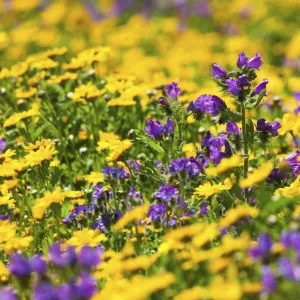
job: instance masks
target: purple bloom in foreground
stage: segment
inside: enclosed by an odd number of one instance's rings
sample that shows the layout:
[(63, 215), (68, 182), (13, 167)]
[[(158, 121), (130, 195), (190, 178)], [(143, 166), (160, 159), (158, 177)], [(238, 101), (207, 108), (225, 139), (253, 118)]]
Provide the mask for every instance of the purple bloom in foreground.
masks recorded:
[(275, 290), (277, 286), (277, 282), (274, 274), (272, 270), (267, 266), (263, 265), (261, 268), (262, 272), (262, 279), (263, 288), (262, 292), (267, 293), (271, 293)]
[(156, 120), (149, 119), (148, 121), (147, 119), (147, 126), (145, 128), (146, 133), (150, 136), (149, 137), (156, 139), (158, 139), (162, 136), (162, 132), (161, 127), (162, 129), (162, 123), (160, 121)]
[(296, 151), (292, 153), (288, 156), (287, 156), (285, 160), (289, 165), (292, 170), (292, 172), (293, 176), (297, 177), (300, 173), (300, 150), (296, 150)]
[(208, 214), (208, 210), (207, 205), (208, 204), (207, 201), (205, 201), (201, 203), (200, 206), (200, 214), (202, 215), (206, 215)]
[(244, 74), (238, 78), (238, 82), (240, 86), (249, 86), (250, 84), (249, 82), (246, 74)]
[(17, 296), (16, 295), (12, 289), (8, 288), (0, 288), (0, 299), (3, 300), (18, 300)]
[(266, 123), (266, 120), (264, 119), (259, 119), (257, 122), (257, 131), (264, 132), (270, 132), (274, 137), (277, 136), (278, 136), (278, 129), (282, 128), (281, 127), (280, 123), (277, 121), (275, 121), (271, 123)]
[(27, 276), (31, 273), (32, 270), (29, 262), (26, 257), (22, 254), (21, 254), (15, 253), (17, 254), (13, 254), (10, 258), (11, 261), (10, 262), (9, 269), (10, 273), (18, 277), (22, 277)]
[(78, 297), (79, 295), (80, 299), (89, 299), (97, 292), (97, 288), (96, 281), (92, 276), (85, 272), (81, 274), (81, 275), (79, 283), (77, 285)]
[(278, 268), (281, 274), (282, 275), (288, 279), (294, 281), (296, 278), (294, 272), (294, 267), (290, 259), (283, 257), (282, 256), (278, 262)]
[(49, 253), (51, 262), (59, 266), (67, 266), (72, 264), (75, 263), (76, 259), (76, 255), (75, 248), (71, 246), (69, 246), (64, 252), (61, 248), (61, 244), (59, 243), (55, 243), (49, 247)]
[(259, 68), (262, 64), (263, 62), (261, 61), (261, 57), (260, 53), (256, 53), (255, 56), (248, 61), (248, 66), (249, 68), (253, 68), (259, 70)]
[(269, 81), (267, 79), (263, 79), (261, 83), (260, 83), (255, 87), (254, 92), (255, 95), (259, 94), (264, 90), (265, 90), (267, 85)]
[(224, 101), (218, 97), (214, 95), (209, 95), (203, 94), (188, 106), (187, 111), (194, 110), (201, 113), (207, 113), (212, 115), (213, 116), (217, 116), (222, 110), (226, 109), (226, 105)]
[(228, 92), (232, 94), (233, 95), (237, 96), (241, 92), (241, 88), (240, 88), (238, 80), (234, 79), (235, 78), (231, 78), (227, 80), (226, 79), (226, 83), (228, 87)]
[(170, 135), (174, 134), (174, 123), (172, 119), (169, 118), (168, 117), (164, 126), (162, 126), (162, 132), (166, 137), (169, 133)]
[(41, 255), (34, 255), (29, 261), (30, 264), (33, 271), (41, 275), (45, 273), (47, 268), (47, 266), (46, 262), (42, 259)]
[(293, 94), (296, 100), (296, 101), (300, 101), (300, 91), (295, 91)]
[(51, 283), (49, 282), (41, 282), (43, 283), (38, 283), (35, 287), (33, 293), (33, 300), (53, 300), (54, 298), (54, 289)]
[(188, 163), (188, 159), (186, 158), (181, 158), (177, 160), (172, 160), (170, 167), (170, 171), (173, 173), (179, 173), (185, 171), (186, 168)]
[(154, 222), (160, 219), (160, 217), (164, 216), (166, 211), (166, 206), (163, 204), (154, 204), (150, 206), (148, 213), (148, 217)]
[(165, 90), (167, 95), (175, 100), (176, 100), (179, 95), (180, 95), (181, 91), (181, 90), (177, 85), (177, 83), (173, 82), (170, 84), (166, 85)]
[(248, 60), (248, 58), (246, 56), (244, 52), (241, 52), (238, 57), (237, 65), (239, 68), (243, 68), (241, 67), (247, 66)]
[(101, 247), (95, 247), (93, 248), (86, 245), (82, 247), (82, 248), (78, 255), (78, 261), (81, 266), (89, 268), (96, 266), (101, 262), (100, 256), (103, 251)]
[(2, 154), (4, 149), (5, 149), (6, 145), (6, 143), (5, 139), (1, 138), (0, 139), (0, 154)]
[(178, 190), (173, 186), (168, 185), (164, 185), (159, 188), (158, 192), (155, 192), (154, 195), (161, 200), (166, 202), (171, 201), (178, 192)]
[(259, 240), (257, 246), (254, 247), (249, 249), (249, 253), (252, 258), (254, 259), (265, 256), (269, 251), (271, 248), (273, 243), (268, 233), (263, 233), (261, 235), (260, 233)]
[(76, 289), (74, 289), (74, 285), (72, 284), (63, 284), (55, 288), (55, 300), (59, 300), (72, 299), (76, 297), (75, 295), (76, 293)]
[(217, 79), (224, 79), (227, 75), (227, 73), (225, 69), (224, 69), (219, 65), (215, 63), (213, 63), (212, 66), (212, 76)]
[(226, 130), (228, 134), (235, 134), (235, 135), (239, 134), (240, 131), (236, 123), (232, 121), (228, 121), (226, 125)]

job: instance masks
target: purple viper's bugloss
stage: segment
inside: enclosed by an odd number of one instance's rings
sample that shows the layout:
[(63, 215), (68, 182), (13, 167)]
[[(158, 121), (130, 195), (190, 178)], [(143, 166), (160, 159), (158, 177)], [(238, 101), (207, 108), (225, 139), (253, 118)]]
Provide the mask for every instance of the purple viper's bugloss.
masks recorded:
[(49, 251), (50, 261), (56, 265), (59, 266), (67, 266), (71, 265), (75, 263), (77, 259), (75, 249), (73, 246), (69, 246), (66, 250), (62, 250), (61, 248), (61, 244), (59, 243), (55, 243), (49, 247)]
[(232, 134), (237, 135), (239, 134), (240, 130), (237, 125), (234, 121), (228, 121), (226, 125), (226, 131), (228, 134)]
[(238, 96), (240, 93), (242, 89), (241, 88), (239, 85), (239, 81), (233, 78), (229, 78), (231, 79), (227, 79), (226, 82), (228, 88), (228, 92), (235, 96)]
[(77, 290), (79, 298), (84, 300), (87, 299), (87, 300), (90, 299), (97, 291), (97, 283), (95, 279), (89, 274), (87, 272), (83, 272), (80, 276), (80, 279), (77, 285)]
[(0, 139), (0, 154), (2, 154), (4, 149), (5, 149), (6, 145), (6, 143), (5, 139), (1, 138)]
[(47, 266), (46, 262), (42, 259), (42, 255), (38, 254), (30, 258), (29, 262), (32, 269), (32, 271), (33, 271), (41, 275), (45, 273), (46, 272)]
[(239, 76), (238, 81), (239, 85), (242, 86), (249, 86), (250, 84), (249, 82), (246, 74), (242, 74), (244, 75)]
[(237, 62), (237, 66), (240, 68), (247, 66), (248, 62), (248, 58), (246, 56), (244, 52), (243, 52), (239, 53), (239, 54)]
[(2, 287), (1, 289), (0, 287), (0, 299), (5, 300), (18, 300), (18, 298), (14, 291), (11, 289), (6, 287)]
[(297, 150), (286, 157), (285, 160), (288, 164), (292, 170), (292, 172), (293, 176), (298, 177), (296, 176), (300, 175), (300, 149)]
[(203, 215), (208, 215), (208, 210), (207, 203), (208, 205), (207, 201), (205, 201), (201, 203), (200, 206), (200, 214)]
[(100, 247), (89, 247), (88, 245), (84, 245), (86, 246), (83, 246), (78, 255), (78, 261), (80, 266), (88, 268), (94, 267), (98, 265), (101, 261), (100, 256), (103, 252), (103, 249)]
[(181, 91), (181, 90), (177, 85), (177, 83), (173, 82), (170, 84), (166, 85), (165, 90), (167, 95), (175, 100), (176, 100), (179, 95), (180, 95)]
[(163, 204), (155, 204), (151, 205), (148, 212), (148, 216), (151, 220), (153, 222), (157, 221), (162, 217), (165, 215), (166, 211), (166, 206)]
[(176, 195), (178, 192), (178, 191), (174, 186), (168, 185), (164, 185), (159, 188), (158, 192), (156, 192), (155, 191), (154, 196), (158, 198), (162, 201), (167, 202), (171, 201)]
[(273, 272), (270, 268), (269, 266), (262, 265), (261, 268), (262, 273), (262, 277), (261, 279), (263, 287), (262, 292), (265, 293), (271, 293), (275, 291), (277, 287), (277, 283), (276, 278)]
[(273, 137), (278, 136), (278, 131), (281, 127), (281, 125), (278, 121), (274, 121), (271, 123), (266, 123), (266, 120), (264, 119), (259, 119), (257, 122), (257, 131), (262, 132), (269, 132), (271, 133)]
[(147, 122), (147, 126), (146, 124), (145, 130), (149, 137), (156, 139), (157, 139), (161, 138), (162, 134), (162, 123), (160, 121), (156, 120), (149, 119), (145, 122)]
[(285, 257), (281, 257), (278, 262), (277, 264), (280, 274), (286, 278), (290, 280), (294, 281), (296, 278), (294, 270), (294, 268), (293, 264), (291, 260)]
[(253, 68), (259, 70), (259, 68), (262, 64), (263, 62), (261, 61), (261, 57), (260, 53), (256, 53), (255, 56), (248, 61), (248, 66), (249, 68)]
[(255, 87), (254, 92), (255, 95), (259, 94), (264, 90), (265, 90), (267, 85), (269, 81), (267, 79), (263, 79), (262, 82), (261, 82)]
[(9, 268), (10, 273), (18, 277), (22, 277), (29, 276), (32, 270), (31, 266), (28, 260), (23, 254), (16, 253), (11, 256), (10, 257), (10, 263), (8, 268)]
[(213, 63), (212, 66), (212, 76), (217, 79), (225, 79), (227, 75), (227, 73), (225, 69), (224, 69), (219, 65), (215, 63)]

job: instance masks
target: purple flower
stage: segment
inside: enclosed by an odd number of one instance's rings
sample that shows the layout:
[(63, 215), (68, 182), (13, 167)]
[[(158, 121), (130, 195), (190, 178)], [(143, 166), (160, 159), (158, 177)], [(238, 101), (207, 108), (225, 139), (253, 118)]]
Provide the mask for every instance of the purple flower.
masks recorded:
[(4, 288), (0, 288), (0, 299), (3, 300), (18, 300), (18, 299), (16, 295), (12, 289), (3, 287)]
[(269, 234), (265, 233), (261, 233), (263, 234), (260, 234), (259, 239), (257, 246), (249, 249), (249, 253), (252, 258), (255, 259), (260, 257), (264, 257), (270, 250), (273, 244)]
[(263, 288), (262, 292), (265, 293), (271, 293), (275, 290), (277, 286), (277, 282), (274, 274), (272, 270), (267, 266), (263, 265), (261, 268), (262, 274), (262, 280)]
[(207, 113), (211, 114), (212, 116), (216, 116), (222, 111), (226, 108), (226, 105), (224, 101), (218, 97), (214, 95), (210, 95), (209, 101), (208, 101), (206, 105)]
[(102, 169), (103, 174), (107, 177), (118, 179), (126, 179), (130, 176), (129, 175), (125, 170), (123, 167), (117, 168), (112, 166), (108, 166)]
[(47, 268), (47, 264), (46, 263), (42, 258), (42, 256), (38, 254), (38, 255), (33, 256), (29, 261), (31, 267), (33, 271), (41, 275), (45, 273)]
[(177, 173), (184, 172), (186, 169), (188, 163), (188, 159), (186, 158), (181, 158), (177, 160), (172, 160), (170, 167), (169, 167), (171, 172), (173, 173)]
[(257, 122), (257, 131), (264, 132), (270, 132), (274, 137), (277, 136), (278, 136), (278, 129), (282, 128), (281, 127), (280, 123), (277, 121), (275, 121), (271, 123), (266, 123), (266, 120), (264, 119), (259, 119)]
[(154, 222), (158, 220), (163, 216), (165, 215), (166, 210), (166, 206), (163, 204), (154, 204), (152, 205), (151, 205), (148, 212), (148, 217), (152, 220), (150, 221)]
[(296, 100), (296, 101), (300, 101), (300, 91), (295, 91), (293, 94)]
[(96, 281), (92, 276), (85, 272), (83, 272), (80, 277), (80, 279), (77, 285), (77, 289), (78, 295), (80, 298), (81, 299), (89, 299), (97, 292), (97, 288)]
[(262, 64), (261, 57), (260, 53), (256, 53), (255, 56), (248, 61), (248, 66), (249, 68), (253, 68), (259, 70), (259, 68)]
[(288, 279), (294, 281), (296, 278), (294, 272), (294, 267), (290, 259), (283, 257), (282, 256), (278, 262), (278, 268), (281, 274), (282, 275)]
[(33, 293), (33, 300), (53, 300), (54, 298), (54, 289), (51, 283), (49, 282), (41, 282), (43, 283), (38, 283), (35, 287)]
[(50, 261), (56, 265), (59, 266), (68, 266), (75, 263), (77, 258), (76, 257), (75, 247), (69, 246), (64, 252), (61, 248), (61, 244), (60, 243), (56, 243), (52, 245), (49, 248)]
[(134, 159), (130, 160), (128, 160), (127, 163), (130, 169), (134, 174), (136, 176), (137, 176), (142, 167), (142, 165), (138, 163), (138, 161)]
[(188, 173), (189, 177), (193, 177), (197, 175), (201, 172), (202, 172), (204, 168), (206, 165), (207, 160), (204, 159), (200, 162), (193, 157), (190, 157), (186, 168)]
[(28, 276), (31, 272), (32, 270), (29, 262), (26, 257), (22, 254), (15, 253), (17, 254), (13, 254), (10, 258), (10, 262), (9, 269), (10, 273), (18, 277), (23, 277)]
[(280, 184), (281, 181), (286, 177), (284, 173), (279, 170), (278, 168), (274, 168), (269, 176), (268, 175), (267, 181), (274, 184)]
[(163, 97), (161, 97), (158, 99), (158, 103), (162, 106), (169, 106), (169, 103), (167, 99)]
[(207, 111), (207, 103), (209, 102), (210, 96), (211, 95), (209, 95), (204, 94), (199, 97), (193, 102), (189, 105), (188, 109), (192, 110), (196, 110), (200, 112), (201, 113), (206, 113)]
[(147, 122), (147, 126), (145, 128), (146, 133), (152, 138), (157, 139), (161, 138), (162, 134), (162, 123), (160, 121), (156, 120), (148, 119)]
[(212, 66), (212, 76), (217, 79), (224, 79), (227, 75), (227, 74), (226, 70), (222, 68), (222, 67), (215, 63), (213, 63)]
[(205, 201), (201, 203), (200, 206), (200, 214), (202, 215), (206, 215), (208, 214), (207, 201)]
[(296, 150), (296, 151), (292, 153), (288, 156), (285, 159), (285, 160), (288, 164), (292, 170), (292, 172), (293, 176), (297, 177), (300, 173), (300, 150)]
[(239, 68), (243, 68), (241, 67), (247, 66), (248, 60), (248, 58), (246, 57), (244, 52), (241, 52), (238, 57), (237, 65)]
[(92, 194), (92, 198), (94, 204), (96, 200), (101, 199), (104, 195), (104, 190), (102, 186), (103, 185), (95, 185), (94, 188), (94, 192)]
[(171, 201), (178, 192), (178, 190), (173, 186), (168, 185), (164, 185), (159, 188), (158, 192), (155, 192), (154, 195), (161, 200), (165, 202)]
[(241, 75), (238, 79), (238, 82), (240, 86), (249, 86), (250, 84), (249, 82), (246, 74)]
[(83, 246), (78, 255), (78, 261), (80, 265), (80, 266), (89, 268), (97, 266), (101, 261), (100, 256), (103, 252), (103, 249), (100, 247), (95, 247), (93, 248), (86, 245), (84, 246)]
[(173, 120), (168, 117), (165, 124), (162, 128), (162, 133), (166, 136), (170, 134), (171, 135), (175, 134), (174, 133), (174, 124)]
[(6, 143), (5, 139), (1, 138), (0, 139), (0, 154), (2, 154), (4, 149), (5, 149), (6, 145)]
[(53, 299), (58, 300), (72, 299), (76, 298), (76, 289), (73, 284), (62, 284), (55, 288), (54, 295), (55, 293), (55, 298)]
[(170, 84), (166, 85), (165, 90), (167, 95), (175, 100), (176, 100), (179, 95), (180, 95), (181, 91), (181, 90), (178, 86), (177, 88), (177, 83), (173, 82)]
[(238, 96), (241, 91), (241, 89), (239, 85), (239, 81), (233, 78), (229, 78), (231, 79), (226, 80), (226, 83), (228, 87), (228, 92), (235, 96)]
[(236, 135), (239, 134), (240, 130), (235, 122), (231, 121), (228, 121), (226, 125), (226, 130), (228, 134), (232, 134)]
[(266, 89), (266, 85), (267, 85), (269, 81), (267, 79), (263, 79), (262, 82), (257, 85), (254, 90), (254, 94), (256, 95), (261, 93), (262, 91)]

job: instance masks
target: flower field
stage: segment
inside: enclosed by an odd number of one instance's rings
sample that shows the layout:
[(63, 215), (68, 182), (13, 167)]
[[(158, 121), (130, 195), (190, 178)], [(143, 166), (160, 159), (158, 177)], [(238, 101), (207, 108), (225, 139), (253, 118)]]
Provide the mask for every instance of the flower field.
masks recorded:
[(296, 0), (235, 0), (231, 1), (209, 0), (144, 0), (64, 0), (58, 1), (36, 0), (0, 0), (0, 285), (0, 300), (66, 300), (103, 300), (175, 299), (179, 300), (300, 299), (300, 32), (299, 25), (300, 3)]

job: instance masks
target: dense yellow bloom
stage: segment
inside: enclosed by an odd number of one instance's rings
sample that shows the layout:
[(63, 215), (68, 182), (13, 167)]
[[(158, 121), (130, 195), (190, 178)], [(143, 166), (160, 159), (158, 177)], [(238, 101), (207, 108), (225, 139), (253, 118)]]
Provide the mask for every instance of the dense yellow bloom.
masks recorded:
[(240, 180), (239, 184), (241, 188), (247, 188), (252, 186), (260, 182), (261, 182), (268, 177), (271, 172), (273, 168), (273, 163), (271, 162), (265, 162), (257, 169), (253, 170), (253, 172), (248, 174), (248, 177), (246, 178), (240, 179)]
[(232, 188), (234, 180), (234, 178), (232, 175), (231, 178), (229, 178), (225, 179), (224, 184), (220, 183), (215, 185), (213, 185), (209, 182), (208, 181), (196, 188), (193, 195), (193, 199), (201, 197), (203, 197), (207, 198), (213, 195), (225, 190), (229, 190)]
[(84, 174), (83, 178), (87, 183), (92, 184), (96, 184), (104, 181), (104, 174), (99, 172), (91, 172), (91, 174), (85, 175)]
[(55, 142), (50, 140), (43, 139), (39, 141), (34, 142), (36, 143), (35, 144), (31, 143), (27, 146), (24, 145), (23, 147), (26, 152), (35, 151), (43, 147), (51, 146), (51, 147), (55, 146)]
[(299, 135), (300, 133), (300, 118), (293, 112), (288, 113), (284, 114), (281, 122), (282, 128), (279, 129), (279, 133), (282, 135), (288, 133), (286, 132), (293, 131), (293, 132), (295, 135)]
[(27, 99), (32, 97), (36, 94), (37, 90), (36, 88), (30, 88), (30, 89), (25, 91), (19, 88), (19, 89), (16, 90), (16, 98), (23, 99)]
[(11, 194), (6, 194), (8, 195), (5, 195), (1, 197), (0, 198), (0, 206), (3, 205), (8, 205), (8, 206), (11, 210), (11, 208), (15, 208), (14, 207), (15, 200), (13, 199)]
[(117, 140), (121, 140), (120, 135), (119, 137), (116, 133), (112, 132), (105, 132), (100, 130), (99, 133), (100, 140), (103, 141)]
[(65, 74), (61, 75), (55, 75), (51, 77), (52, 78), (47, 81), (50, 83), (54, 83), (58, 84), (63, 83), (70, 80), (76, 80), (78, 78), (78, 74), (76, 73), (66, 72)]
[(291, 197), (300, 196), (300, 174), (293, 183), (292, 182), (290, 186), (284, 188), (280, 188), (275, 191), (275, 195), (279, 195), (287, 197)]
[(184, 144), (182, 150), (185, 154), (186, 157), (188, 158), (192, 156), (195, 157), (196, 155), (196, 147), (199, 147), (199, 143), (193, 144), (195, 143), (186, 143), (188, 144)]
[(5, 120), (3, 126), (5, 128), (12, 126), (19, 122), (19, 121), (30, 117), (35, 116), (39, 114), (39, 104), (37, 103), (33, 103), (31, 109), (27, 111), (19, 112), (21, 113), (15, 113)]
[(104, 289), (92, 297), (92, 300), (104, 299), (111, 300), (120, 300), (118, 299), (127, 300), (140, 300), (145, 299), (153, 293), (166, 288), (172, 284), (175, 280), (175, 276), (170, 273), (163, 273), (150, 277), (146, 277), (139, 275), (135, 276), (129, 280), (124, 278), (113, 280), (108, 281)]
[(126, 214), (120, 219), (117, 222), (114, 226), (115, 231), (116, 230), (120, 230), (124, 228), (126, 226), (132, 224), (130, 223), (135, 223), (143, 219), (147, 214), (149, 207), (149, 205), (145, 204), (144, 204), (133, 209)]
[(228, 170), (238, 166), (242, 163), (243, 160), (241, 156), (235, 155), (231, 156), (233, 157), (227, 158), (223, 158), (220, 163), (220, 164), (213, 168), (209, 168), (205, 169), (205, 173), (210, 176), (216, 176), (221, 174)]
[(9, 271), (7, 267), (1, 262), (3, 261), (0, 261), (0, 281), (6, 281), (8, 279), (9, 275)]
[(31, 67), (32, 66), (34, 68), (46, 70), (54, 68), (58, 66), (58, 62), (51, 60), (50, 58), (46, 58), (46, 59), (32, 63)]
[(76, 87), (74, 92), (71, 98), (74, 102), (78, 102), (86, 104), (86, 100), (93, 100), (102, 95), (105, 91), (101, 91), (94, 85), (90, 82), (87, 85), (83, 84)]
[(45, 146), (47, 147), (41, 146), (37, 151), (31, 150), (30, 150), (28, 154), (25, 157), (25, 165), (33, 167), (31, 166), (41, 165), (42, 162), (46, 160), (50, 160), (56, 152), (55, 148), (50, 144), (51, 145)]
[(84, 245), (87, 245), (91, 247), (95, 247), (99, 245), (102, 242), (107, 240), (107, 239), (104, 234), (103, 234), (98, 230), (91, 230), (87, 228), (84, 228), (84, 229), (80, 231), (76, 231), (72, 233), (72, 237), (66, 242), (69, 245), (75, 246), (79, 251)]
[(259, 212), (255, 207), (251, 207), (246, 205), (241, 205), (237, 207), (230, 209), (227, 213), (225, 217), (221, 219), (219, 223), (219, 227), (223, 228), (231, 225), (236, 223), (237, 221), (241, 219), (249, 216), (253, 218), (257, 217)]
[(118, 159), (120, 156), (122, 154), (132, 146), (132, 144), (131, 140), (126, 139), (124, 140), (117, 140), (103, 141), (99, 141), (98, 144), (97, 150), (99, 151), (105, 149), (106, 149), (110, 150), (110, 154), (106, 157), (107, 162), (110, 162)]

